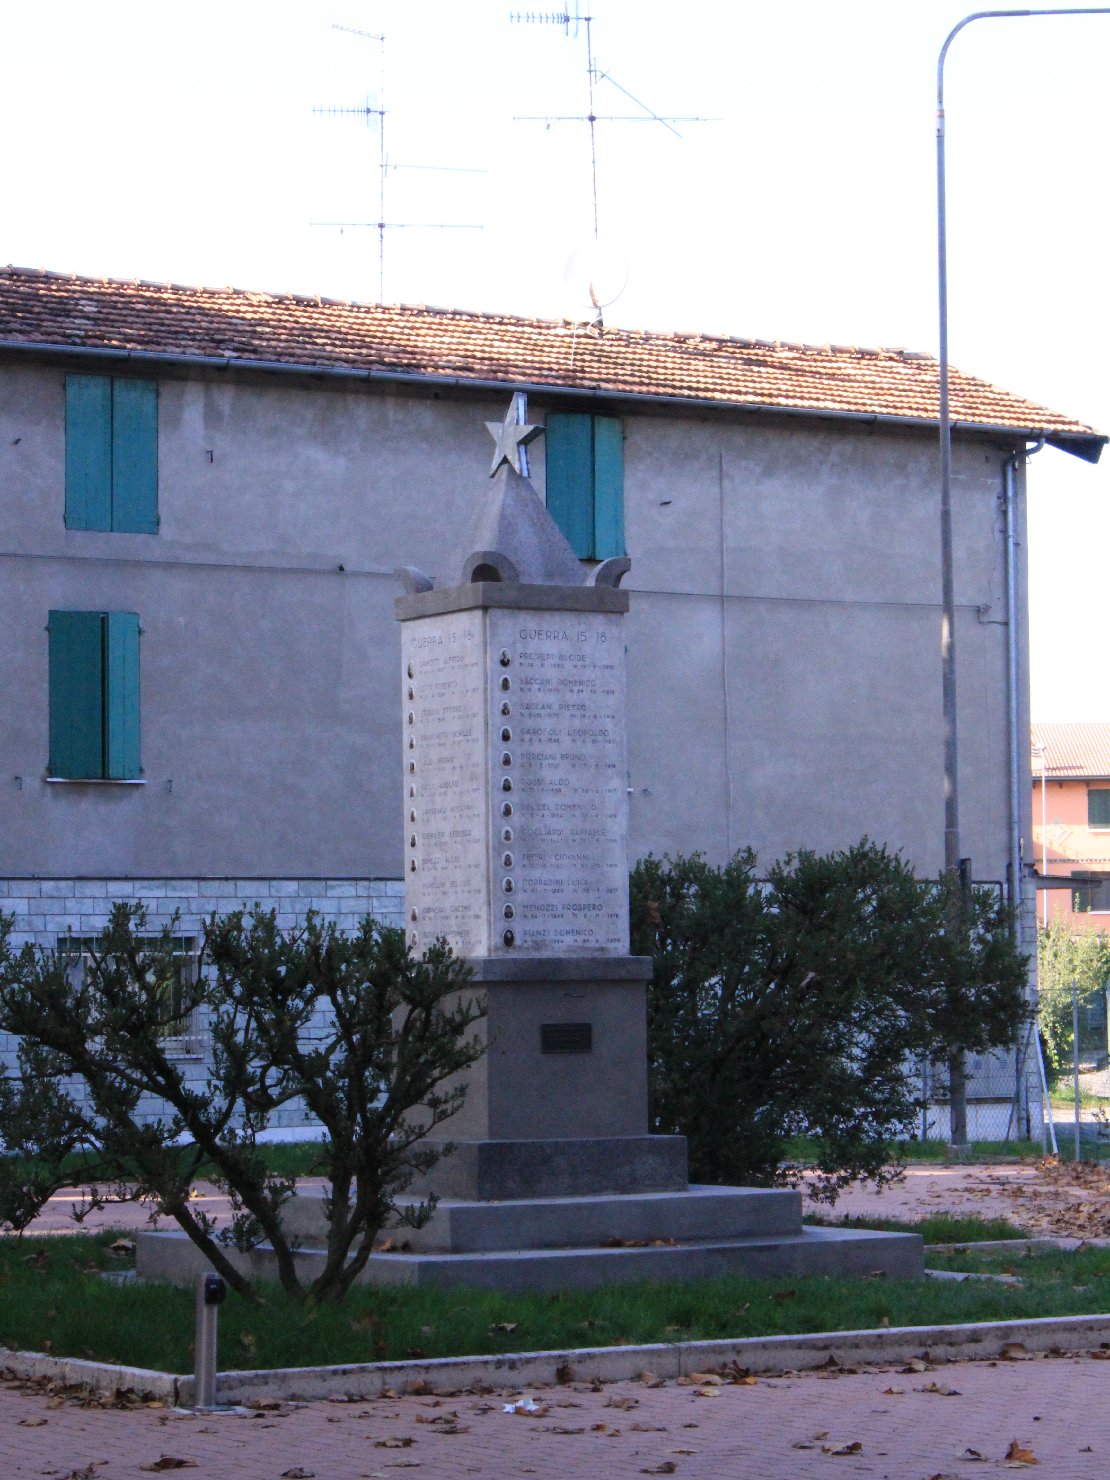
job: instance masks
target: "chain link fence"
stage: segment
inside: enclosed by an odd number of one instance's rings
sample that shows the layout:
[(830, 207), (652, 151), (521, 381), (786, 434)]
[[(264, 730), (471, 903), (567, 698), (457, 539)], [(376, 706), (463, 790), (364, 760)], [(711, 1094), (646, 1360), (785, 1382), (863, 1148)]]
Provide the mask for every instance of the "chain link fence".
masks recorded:
[(1078, 1157), (1104, 1153), (1110, 1149), (1110, 1037), (1108, 1033), (1110, 986), (1084, 986), (1073, 980), (1070, 992), (1066, 988), (1042, 996), (1040, 1007), (1042, 1035), (1047, 1046), (1046, 1063), (1047, 1094), (1053, 1131), (1061, 1152)]

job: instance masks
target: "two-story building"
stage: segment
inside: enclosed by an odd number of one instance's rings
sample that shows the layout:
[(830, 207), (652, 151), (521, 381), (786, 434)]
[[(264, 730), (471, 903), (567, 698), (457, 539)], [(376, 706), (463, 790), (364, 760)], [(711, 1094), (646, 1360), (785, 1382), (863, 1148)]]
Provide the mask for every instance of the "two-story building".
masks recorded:
[[(23, 937), (50, 944), (99, 929), (111, 899), (142, 897), (155, 927), (176, 912), (185, 954), (209, 911), (261, 900), (289, 924), (311, 906), (342, 922), (368, 910), (399, 917), (402, 846), (396, 566), (414, 564), (436, 574), (485, 486), (491, 448), (485, 422), (501, 421), (509, 393), (522, 390), (547, 435), (532, 447), (534, 483), (584, 561), (627, 553), (630, 861), (646, 853), (702, 851), (715, 861), (750, 843), (767, 862), (793, 849), (846, 847), (865, 834), (901, 850), (924, 875), (943, 864), (937, 362), (919, 353), (626, 331), (563, 322), (0, 269), (0, 676), (0, 889)], [(1014, 892), (1013, 859), (1031, 860), (1024, 553), (1024, 448), (1037, 440), (1094, 461), (1106, 439), (1076, 421), (954, 371), (954, 527), (962, 843), (976, 877)]]
[(1032, 773), (1033, 861), (1046, 887), (1038, 887), (1038, 921), (1043, 925), (1062, 920), (1072, 932), (1110, 929), (1110, 723), (1033, 723), (1032, 728)]

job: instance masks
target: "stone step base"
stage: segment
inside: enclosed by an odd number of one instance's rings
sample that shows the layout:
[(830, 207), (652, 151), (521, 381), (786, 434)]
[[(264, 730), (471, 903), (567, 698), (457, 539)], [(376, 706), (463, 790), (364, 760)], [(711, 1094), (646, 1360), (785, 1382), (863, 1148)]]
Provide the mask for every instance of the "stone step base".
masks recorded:
[[(392, 1236), (416, 1252), (487, 1253), (510, 1250), (603, 1247), (611, 1243), (666, 1240), (683, 1243), (801, 1233), (801, 1195), (795, 1191), (705, 1186), (692, 1186), (680, 1192), (511, 1200), (498, 1202), (442, 1200), (427, 1223), (419, 1229), (399, 1227)], [(301, 1194), (286, 1208), (283, 1221), (287, 1230), (309, 1244), (327, 1240), (323, 1194)]]
[(454, 1140), (451, 1153), (442, 1157), (425, 1177), (416, 1179), (407, 1197), (417, 1202), (432, 1192), (439, 1197), (463, 1200), (508, 1200), (677, 1191), (687, 1188), (687, 1147), (685, 1137), (668, 1135), (502, 1140)]
[[(432, 1285), (445, 1288), (475, 1288), (504, 1291), (584, 1288), (637, 1281), (686, 1281), (739, 1273), (755, 1277), (856, 1276), (919, 1277), (923, 1272), (923, 1243), (918, 1235), (814, 1227), (789, 1235), (617, 1248), (525, 1249), (478, 1253), (425, 1253), (405, 1251), (373, 1254), (359, 1278), (362, 1283), (381, 1285)], [(189, 1282), (209, 1268), (184, 1234), (138, 1234), (137, 1269), (140, 1278)], [(264, 1245), (248, 1254), (230, 1253), (231, 1261), (255, 1279), (275, 1279), (274, 1253)], [(297, 1255), (302, 1279), (310, 1280), (323, 1264), (323, 1254), (306, 1248)]]
[(529, 1289), (548, 1291), (641, 1281), (680, 1282), (736, 1274), (758, 1277), (839, 1275), (852, 1276), (920, 1277), (923, 1273), (923, 1242), (917, 1235), (870, 1233), (853, 1230), (808, 1228), (796, 1234), (616, 1248), (538, 1249), (462, 1254), (405, 1252), (372, 1255), (362, 1278), (368, 1283), (509, 1291)]

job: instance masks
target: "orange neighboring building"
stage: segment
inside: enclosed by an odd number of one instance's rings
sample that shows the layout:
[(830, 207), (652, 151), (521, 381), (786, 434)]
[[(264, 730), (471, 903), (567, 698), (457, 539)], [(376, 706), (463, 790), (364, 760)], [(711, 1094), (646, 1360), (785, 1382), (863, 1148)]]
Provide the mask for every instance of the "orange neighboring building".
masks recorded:
[(1076, 930), (1110, 929), (1110, 723), (1032, 724), (1032, 750), (1034, 867), (1038, 876), (1070, 878), (1071, 886), (1037, 890), (1037, 923), (1060, 919)]

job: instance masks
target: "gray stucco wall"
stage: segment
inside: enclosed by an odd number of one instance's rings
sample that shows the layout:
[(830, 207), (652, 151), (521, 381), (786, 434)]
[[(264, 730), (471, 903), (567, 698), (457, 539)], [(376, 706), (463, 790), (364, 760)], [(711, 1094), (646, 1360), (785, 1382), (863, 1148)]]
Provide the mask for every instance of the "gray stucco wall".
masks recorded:
[[(0, 876), (399, 877), (401, 848), (394, 566), (405, 562), (436, 571), (485, 485), (491, 444), (483, 423), (503, 416), (504, 400), (287, 380), (160, 377), (160, 533), (154, 537), (64, 530), (64, 365), (0, 364), (0, 602), (7, 638), (0, 657)], [(938, 502), (934, 437), (851, 425), (744, 415), (661, 415), (615, 405), (625, 422), (629, 614), (630, 853), (702, 849), (715, 860), (750, 842), (767, 861), (792, 847), (841, 847), (866, 834), (904, 850), (923, 873), (942, 864)], [(1007, 858), (1005, 647), (1000, 447), (957, 439), (954, 490), (963, 845), (979, 878), (1004, 878)], [(141, 616), (143, 786), (46, 783), (48, 611), (53, 608), (136, 610)], [(532, 398), (532, 420), (559, 404)], [(542, 491), (542, 449), (532, 460)]]

